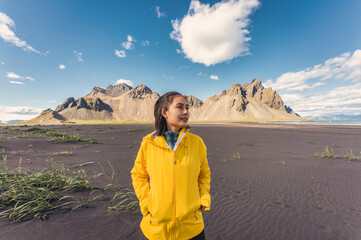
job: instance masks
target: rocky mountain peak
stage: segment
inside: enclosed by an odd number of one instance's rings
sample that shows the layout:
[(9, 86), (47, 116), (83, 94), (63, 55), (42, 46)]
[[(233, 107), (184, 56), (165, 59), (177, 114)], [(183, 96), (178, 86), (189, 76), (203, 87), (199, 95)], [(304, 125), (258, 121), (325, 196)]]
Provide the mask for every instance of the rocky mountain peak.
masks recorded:
[[(134, 99), (144, 99), (146, 95), (151, 95), (155, 94), (152, 90), (145, 85), (143, 84), (137, 86), (128, 92), (129, 96), (133, 98)], [(159, 96), (158, 93), (157, 95)]]
[(118, 97), (122, 95), (132, 89), (133, 88), (124, 83), (121, 83), (114, 86), (110, 85), (106, 88), (105, 93), (110, 96), (113, 97)]
[(63, 111), (64, 109), (68, 108), (71, 104), (75, 102), (75, 99), (73, 97), (69, 97), (71, 98), (67, 98), (60, 106), (59, 104), (55, 110), (57, 112)]
[(245, 89), (247, 93), (247, 95), (253, 97), (258, 91), (262, 91), (264, 88), (264, 87), (261, 82), (259, 78), (256, 78), (252, 80), (251, 83), (246, 83), (243, 85), (243, 89)]
[(100, 87), (95, 86), (92, 90), (87, 96), (98, 96), (99, 94), (100, 93), (105, 94), (105, 89)]
[(241, 84), (237, 83), (233, 84), (226, 92), (227, 95), (244, 95), (243, 93), (243, 89)]
[(70, 107), (75, 107), (78, 109), (83, 108), (96, 111), (99, 112), (105, 110), (111, 112), (113, 111), (111, 107), (107, 104), (103, 102), (100, 98), (84, 98), (82, 97), (77, 100), (77, 101), (73, 103)]
[(202, 106), (203, 105), (203, 101), (191, 95), (187, 96), (188, 95), (183, 95), (189, 104), (190, 107), (193, 107), (198, 108)]

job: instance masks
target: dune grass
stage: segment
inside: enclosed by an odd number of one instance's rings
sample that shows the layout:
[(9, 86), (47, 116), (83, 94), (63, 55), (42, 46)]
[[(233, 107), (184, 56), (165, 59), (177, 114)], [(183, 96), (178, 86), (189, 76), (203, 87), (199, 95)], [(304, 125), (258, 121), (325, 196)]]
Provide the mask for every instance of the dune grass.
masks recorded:
[(235, 152), (234, 154), (233, 152), (233, 159), (241, 159), (240, 153), (239, 152)]
[(152, 127), (147, 126), (145, 127), (138, 127), (130, 129), (127, 130), (128, 134), (134, 134), (134, 133), (139, 131), (148, 130), (152, 129)]
[(335, 154), (333, 149), (331, 147), (329, 150), (328, 146), (326, 146), (323, 152), (318, 152), (314, 153), (315, 158), (316, 157), (323, 158), (329, 158), (336, 159), (336, 158), (349, 160), (352, 161), (356, 161), (361, 160), (361, 156), (355, 156), (352, 150), (352, 148), (350, 152), (346, 151), (346, 153), (342, 153), (341, 155), (337, 155)]
[(109, 161), (107, 161), (112, 171), (111, 177), (109, 179), (105, 173), (104, 167), (98, 162), (98, 165), (102, 168), (103, 172), (104, 177), (105, 176), (108, 183), (105, 187), (104, 190), (105, 192), (109, 191), (111, 192), (115, 191), (114, 195), (110, 198), (110, 202), (109, 202), (107, 211), (117, 210), (118, 211), (124, 210), (139, 211), (140, 209), (139, 202), (135, 192), (127, 188), (122, 186), (118, 181), (115, 176), (115, 172), (113, 167)]
[(24, 156), (28, 155), (31, 150), (31, 149), (27, 151), (23, 150), (11, 151), (10, 154), (14, 156)]
[(47, 137), (49, 141), (59, 143), (68, 143), (87, 142), (97, 144), (101, 143), (98, 139), (92, 138), (84, 138), (78, 135), (73, 135), (65, 133), (59, 132), (54, 128), (48, 128), (32, 127), (22, 130), (19, 128), (8, 127), (7, 129), (6, 127), (6, 133), (14, 134), (19, 133), (22, 135), (18, 135), (10, 137), (9, 139), (15, 139), (15, 140), (28, 137), (31, 135), (35, 135), (45, 137)]
[(92, 138), (86, 138), (86, 139), (78, 135), (72, 135), (64, 133), (59, 132), (54, 128), (48, 128), (32, 127), (24, 131), (29, 133), (47, 137), (49, 141), (59, 143), (68, 143), (87, 142), (96, 144), (100, 144), (99, 140)]
[(1, 149), (1, 156), (3, 160), (3, 167), (0, 168), (0, 217), (10, 218), (15, 222), (19, 222), (27, 217), (31, 216), (42, 219), (46, 219), (48, 211), (66, 206), (68, 206), (74, 209), (84, 206), (84, 202), (82, 198), (71, 195), (66, 195), (66, 193), (77, 191), (91, 190), (92, 188), (90, 183), (86, 178), (85, 170), (71, 171), (63, 166), (57, 165), (51, 158), (47, 159), (51, 167), (47, 170), (29, 172), (25, 172), (18, 170), (8, 170), (5, 151)]
[[(87, 204), (100, 198), (108, 199), (109, 203), (107, 211), (116, 210), (126, 210), (139, 211), (139, 206), (138, 199), (133, 191), (123, 187), (117, 182), (113, 183), (115, 172), (111, 165), (112, 171), (111, 180), (107, 179), (109, 183), (103, 189), (92, 186), (86, 173), (83, 169), (76, 171), (72, 171), (57, 163), (51, 158), (46, 159), (50, 168), (36, 171), (21, 171), (20, 167), (16, 170), (9, 170), (7, 164), (7, 156), (4, 149), (0, 149), (0, 157), (3, 163), (0, 167), (0, 217), (11, 219), (14, 222), (20, 222), (28, 218), (34, 217), (44, 220), (48, 218), (49, 211), (65, 207), (72, 210), (87, 206)], [(83, 197), (72, 194), (72, 192), (88, 191), (89, 195), (87, 200)], [(106, 175), (104, 170), (104, 177)], [(102, 193), (95, 196), (98, 193)]]

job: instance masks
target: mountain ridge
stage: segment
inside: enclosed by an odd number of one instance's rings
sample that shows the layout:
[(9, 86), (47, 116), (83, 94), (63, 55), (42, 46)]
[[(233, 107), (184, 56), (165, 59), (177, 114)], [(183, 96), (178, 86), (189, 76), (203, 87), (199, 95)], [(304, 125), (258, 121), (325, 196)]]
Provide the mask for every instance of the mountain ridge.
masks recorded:
[[(67, 98), (62, 104), (58, 105), (54, 111), (50, 109), (45, 110), (37, 117), (28, 121), (53, 122), (65, 122), (68, 120), (81, 120), (126, 121), (130, 120), (139, 121), (154, 121), (153, 107), (160, 95), (152, 90), (143, 83), (133, 88), (123, 83), (114, 86), (110, 85), (105, 89), (104, 88), (95, 86), (89, 94), (76, 100), (72, 97)], [(276, 91), (271, 88), (265, 88), (259, 78), (255, 78), (249, 83), (247, 82), (243, 84), (237, 83), (234, 84), (226, 90), (223, 90), (220, 94), (212, 96), (204, 101), (192, 95), (183, 95), (189, 103), (190, 107), (190, 121), (215, 120), (235, 120), (258, 119), (267, 120), (278, 119), (302, 119), (289, 106), (285, 105), (283, 101)]]

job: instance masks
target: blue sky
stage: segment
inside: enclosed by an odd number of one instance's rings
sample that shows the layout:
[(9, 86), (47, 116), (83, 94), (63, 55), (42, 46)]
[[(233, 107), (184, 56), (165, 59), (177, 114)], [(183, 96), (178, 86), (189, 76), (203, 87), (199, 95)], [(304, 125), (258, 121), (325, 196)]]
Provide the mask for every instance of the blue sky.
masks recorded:
[(66, 0), (58, 1), (32, 0), (0, 0), (0, 121), (32, 118), (48, 107), (53, 109), (69, 97), (77, 98), (86, 95), (95, 86), (105, 87), (124, 81), (134, 86), (144, 84), (160, 94), (173, 90), (205, 100), (238, 82), (242, 84), (258, 76), (264, 84), (278, 91), (285, 103), (303, 116), (317, 116), (335, 114), (361, 114), (361, 14), (361, 1), (355, 0), (302, 1), (276, 0), (210, 1), (114, 1)]

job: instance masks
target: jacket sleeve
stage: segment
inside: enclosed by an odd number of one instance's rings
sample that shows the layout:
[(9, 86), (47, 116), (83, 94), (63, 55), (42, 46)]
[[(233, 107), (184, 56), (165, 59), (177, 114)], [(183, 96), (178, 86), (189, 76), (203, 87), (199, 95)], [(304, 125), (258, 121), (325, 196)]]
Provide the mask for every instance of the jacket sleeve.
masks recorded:
[(137, 155), (134, 165), (133, 169), (131, 170), (132, 182), (136, 195), (139, 200), (140, 209), (142, 214), (145, 215), (148, 213), (148, 208), (150, 187), (148, 180), (148, 173), (146, 169), (146, 155), (145, 150), (146, 150), (144, 141), (143, 141)]
[(209, 191), (210, 191), (210, 186), (211, 174), (208, 163), (207, 156), (207, 149), (203, 141), (201, 143), (201, 148), (202, 150), (200, 151), (201, 157), (201, 165), (200, 174), (198, 178), (198, 183), (201, 201), (201, 205), (204, 206), (204, 210), (210, 210), (211, 198)]

